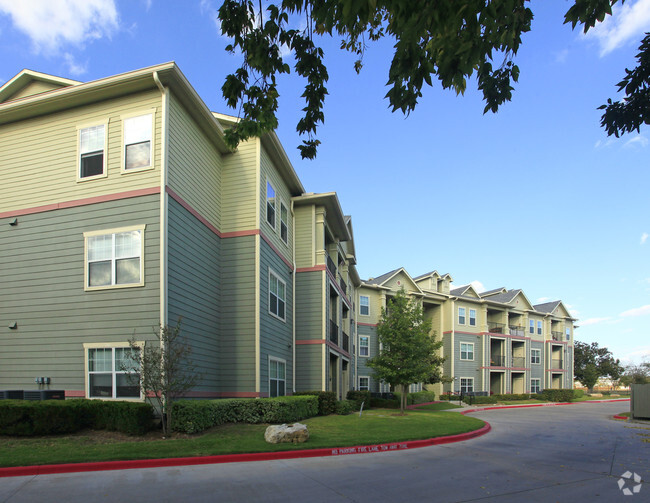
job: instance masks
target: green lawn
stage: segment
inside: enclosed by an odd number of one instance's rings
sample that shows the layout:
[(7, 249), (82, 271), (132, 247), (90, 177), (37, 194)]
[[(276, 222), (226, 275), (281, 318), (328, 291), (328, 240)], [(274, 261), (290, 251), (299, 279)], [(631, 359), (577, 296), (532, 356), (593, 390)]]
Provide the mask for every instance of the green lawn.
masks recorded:
[(308, 425), (310, 440), (303, 444), (267, 444), (263, 438), (266, 425), (232, 424), (221, 426), (199, 435), (177, 437), (164, 440), (150, 436), (145, 439), (98, 432), (83, 432), (74, 435), (54, 436), (34, 438), (0, 437), (0, 466), (25, 466), (29, 465), (179, 457), (321, 448), (376, 444), (437, 437), (468, 432), (481, 428), (485, 423), (477, 419), (454, 413), (439, 412), (434, 410), (409, 411), (403, 416), (398, 415), (399, 411), (391, 409), (378, 409), (363, 412), (360, 418), (358, 413), (345, 416), (335, 416), (315, 417), (301, 422)]
[(435, 411), (448, 410), (452, 409), (463, 408), (460, 406), (455, 404), (444, 402), (429, 404), (425, 405), (417, 406), (417, 408), (411, 410), (427, 410), (431, 411), (431, 410)]

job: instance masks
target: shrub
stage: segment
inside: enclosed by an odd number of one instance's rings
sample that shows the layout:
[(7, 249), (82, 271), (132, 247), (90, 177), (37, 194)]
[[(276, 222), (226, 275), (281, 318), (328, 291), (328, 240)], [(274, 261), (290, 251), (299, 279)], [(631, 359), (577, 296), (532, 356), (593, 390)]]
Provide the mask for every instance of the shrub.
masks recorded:
[(583, 398), (585, 393), (583, 389), (575, 389), (573, 390), (574, 394), (575, 399), (576, 398)]
[(531, 394), (493, 394), (495, 395), (490, 395), (498, 401), (512, 401), (527, 400), (531, 399)]
[(470, 396), (465, 396), (463, 400), (466, 403), (470, 403), (470, 398), (472, 404), (496, 404), (498, 400), (497, 397), (499, 395), (494, 395), (490, 396), (476, 396), (468, 397)]
[(400, 408), (400, 404), (399, 400), (394, 399), (390, 399), (376, 398), (372, 397), (370, 401), (370, 407), (375, 408)]
[(336, 413), (336, 409), (338, 400), (335, 392), (329, 391), (302, 391), (300, 392), (295, 392), (294, 395), (295, 396), (313, 395), (318, 397), (318, 415), (324, 416)]
[(188, 433), (197, 433), (212, 427), (227, 423), (289, 423), (318, 415), (318, 396), (287, 396), (274, 398), (252, 399), (191, 400), (176, 401), (173, 405), (173, 431)]
[(132, 435), (143, 434), (151, 428), (153, 413), (151, 405), (140, 402), (102, 401), (96, 400), (76, 399), (66, 401), (52, 400), (40, 401), (4, 400), (0, 402), (0, 434), (26, 436), (72, 433), (85, 428), (104, 429), (126, 433)]
[(354, 410), (355, 402), (348, 400), (337, 401), (336, 408), (336, 414), (341, 415), (349, 415)]
[(361, 408), (361, 404), (365, 402), (365, 407), (370, 407), (371, 396), (369, 391), (363, 390), (365, 391), (348, 391), (346, 398), (351, 401), (355, 402), (355, 410), (359, 410)]
[(436, 400), (435, 392), (431, 391), (424, 390), (419, 392), (411, 393), (407, 394), (407, 404), (411, 405), (416, 404), (432, 402)]
[(552, 402), (571, 402), (574, 398), (574, 389), (544, 389), (539, 395), (545, 400)]

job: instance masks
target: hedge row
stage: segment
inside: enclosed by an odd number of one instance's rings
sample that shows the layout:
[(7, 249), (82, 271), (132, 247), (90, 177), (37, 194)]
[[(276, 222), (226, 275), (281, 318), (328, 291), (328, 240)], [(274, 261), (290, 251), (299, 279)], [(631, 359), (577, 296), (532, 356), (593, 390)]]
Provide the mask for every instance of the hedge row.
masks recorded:
[[(435, 392), (423, 390), (424, 391), (409, 393), (407, 395), (407, 405), (412, 405), (432, 402), (436, 400)], [(401, 393), (397, 392), (393, 393), (399, 404)]]
[(7, 400), (0, 401), (0, 434), (5, 435), (28, 436), (72, 433), (87, 428), (102, 430), (117, 431), (131, 435), (142, 435), (152, 427), (153, 409), (150, 404), (139, 402), (107, 401), (79, 399), (62, 401), (56, 400), (37, 401)]
[(371, 395), (369, 391), (356, 391), (352, 390), (347, 392), (346, 399), (354, 403), (355, 410), (360, 410), (362, 403), (364, 404), (364, 407), (370, 407)]
[(573, 389), (544, 389), (539, 395), (543, 399), (547, 401), (554, 402), (569, 402), (573, 401), (576, 396)]
[(190, 433), (197, 433), (212, 427), (227, 423), (289, 423), (318, 415), (318, 396), (287, 396), (282, 397), (255, 399), (188, 400), (177, 401), (173, 405), (173, 420), (172, 429), (179, 432)]
[(324, 416), (336, 413), (338, 400), (335, 392), (331, 391), (302, 391), (293, 393), (293, 396), (318, 396), (318, 415)]

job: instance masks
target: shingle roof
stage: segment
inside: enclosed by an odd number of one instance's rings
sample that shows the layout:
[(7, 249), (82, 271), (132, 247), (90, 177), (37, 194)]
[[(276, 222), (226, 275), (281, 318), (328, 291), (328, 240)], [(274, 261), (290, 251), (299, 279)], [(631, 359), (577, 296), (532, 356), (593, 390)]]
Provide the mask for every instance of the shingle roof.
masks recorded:
[(401, 267), (391, 271), (374, 278), (373, 278), (366, 281), (364, 282), (368, 284), (373, 284), (377, 285), (382, 283), (388, 279), (397, 272), (402, 269)]
[(557, 300), (559, 301), (555, 301), (534, 305), (533, 308), (537, 311), (546, 313), (550, 313), (554, 311), (561, 302), (561, 301)]
[(504, 293), (502, 293), (490, 296), (487, 300), (497, 302), (504, 303), (508, 303), (514, 299), (522, 291), (520, 288), (515, 290), (509, 290)]
[(414, 278), (412, 278), (416, 281), (425, 277), (431, 276), (431, 275), (435, 273), (438, 274), (436, 270), (434, 270), (429, 272), (418, 276)]
[(494, 289), (490, 290), (479, 293), (479, 296), (482, 297), (491, 296), (499, 293), (503, 293), (503, 290), (505, 290), (505, 287), (501, 287)]
[(470, 287), (472, 285), (465, 285), (460, 287), (450, 290), (450, 295), (458, 296), (462, 296)]

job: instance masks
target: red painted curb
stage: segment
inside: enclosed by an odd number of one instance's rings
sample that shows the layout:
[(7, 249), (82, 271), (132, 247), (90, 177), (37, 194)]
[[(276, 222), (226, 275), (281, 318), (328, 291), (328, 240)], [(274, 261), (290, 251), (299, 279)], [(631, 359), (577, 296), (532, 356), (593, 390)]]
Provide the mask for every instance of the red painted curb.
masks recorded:
[(614, 414), (613, 418), (619, 420), (627, 420), (628, 418), (627, 416), (615, 415)]
[(192, 457), (118, 461), (29, 466), (0, 468), (0, 477), (24, 476), (99, 471), (196, 465), (286, 459), (333, 456), (353, 454), (365, 454), (403, 450), (463, 441), (481, 436), (492, 430), (490, 424), (486, 422), (483, 427), (472, 432), (428, 439), (372, 445), (348, 447), (312, 449), (305, 450), (206, 456)]
[(588, 403), (595, 403), (618, 402), (629, 401), (629, 398), (625, 398), (621, 399), (593, 400), (578, 402), (552, 402), (536, 404), (509, 405), (486, 407), (473, 409), (461, 412), (461, 414), (491, 410), (508, 409), (519, 408), (542, 407), (583, 404)]

